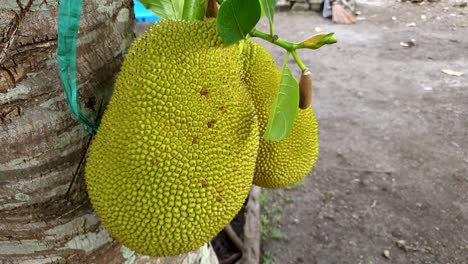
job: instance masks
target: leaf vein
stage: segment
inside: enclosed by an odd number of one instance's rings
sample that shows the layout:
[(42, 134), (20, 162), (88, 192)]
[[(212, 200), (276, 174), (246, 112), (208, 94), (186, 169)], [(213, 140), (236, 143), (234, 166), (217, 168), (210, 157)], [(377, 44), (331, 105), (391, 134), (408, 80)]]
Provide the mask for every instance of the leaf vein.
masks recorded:
[(240, 25), (236, 15), (234, 14), (236, 14), (233, 6), (232, 3), (229, 2), (230, 6), (231, 9), (234, 15), (234, 18), (236, 22), (236, 24), (238, 28), (241, 33), (242, 37), (246, 36), (245, 35)]

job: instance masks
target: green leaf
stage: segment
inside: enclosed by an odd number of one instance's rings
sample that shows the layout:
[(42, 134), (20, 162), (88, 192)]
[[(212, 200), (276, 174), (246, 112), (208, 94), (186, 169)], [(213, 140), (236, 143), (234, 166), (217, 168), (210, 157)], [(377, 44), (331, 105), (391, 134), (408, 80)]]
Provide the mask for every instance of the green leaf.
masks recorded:
[(233, 44), (245, 38), (252, 29), (254, 29), (260, 18), (261, 12), (260, 4), (258, 0), (225, 0), (222, 4), (218, 12), (217, 25), (218, 32), (225, 44)]
[(154, 13), (161, 19), (173, 19), (178, 20), (182, 19), (184, 3), (184, 0), (139, 0), (146, 8), (151, 10)]
[(264, 12), (264, 15), (266, 15), (272, 25), (274, 21), (274, 16), (276, 0), (260, 0), (262, 5), (262, 8)]
[(187, 21), (194, 20), (203, 20), (205, 16), (208, 1), (204, 0), (185, 0), (183, 8), (183, 12), (182, 19)]
[[(284, 63), (280, 85), (279, 92), (272, 106), (269, 116), (267, 127), (263, 137), (265, 140), (276, 141), (280, 141), (286, 138), (290, 133), (292, 129), (298, 112), (299, 96), (299, 87), (297, 82), (293, 76), (289, 67)], [(285, 61), (287, 61), (287, 55)]]

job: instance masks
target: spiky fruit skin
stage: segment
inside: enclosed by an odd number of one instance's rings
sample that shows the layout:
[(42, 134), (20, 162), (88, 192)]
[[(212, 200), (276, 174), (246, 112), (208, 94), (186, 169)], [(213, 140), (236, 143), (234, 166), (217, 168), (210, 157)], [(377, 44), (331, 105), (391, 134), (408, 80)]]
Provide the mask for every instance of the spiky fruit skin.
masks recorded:
[(235, 47), (224, 47), (217, 35), (215, 21), (203, 22), (177, 22), (168, 20), (156, 24), (136, 41), (129, 50), (116, 83), (114, 92), (94, 141), (90, 149), (85, 172), (88, 192), (95, 211), (110, 234), (129, 248), (143, 254), (157, 256), (171, 256), (194, 250), (210, 240), (232, 220), (243, 204), (251, 187), (259, 143), (258, 122), (252, 100), (242, 76), (242, 66), (239, 49)]
[[(260, 146), (253, 183), (259, 186), (269, 188), (278, 188), (287, 186), (296, 183), (306, 177), (312, 169), (318, 158), (319, 151), (318, 142), (318, 125), (312, 108), (303, 109), (299, 109), (293, 128), (289, 136), (284, 140), (277, 142), (265, 141), (262, 137), (260, 140)], [(262, 46), (253, 42), (247, 42), (243, 49), (245, 79), (249, 82), (250, 91), (256, 108), (260, 127), (259, 132), (261, 137), (264, 134), (267, 124), (272, 104), (278, 93), (281, 74), (270, 53)]]

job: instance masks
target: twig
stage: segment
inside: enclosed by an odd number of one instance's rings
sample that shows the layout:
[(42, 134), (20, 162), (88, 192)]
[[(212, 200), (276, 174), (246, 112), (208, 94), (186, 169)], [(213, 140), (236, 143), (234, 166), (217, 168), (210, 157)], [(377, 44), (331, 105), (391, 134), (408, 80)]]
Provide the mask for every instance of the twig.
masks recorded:
[(236, 253), (226, 258), (221, 260), (220, 263), (221, 264), (232, 264), (233, 262), (234, 261), (240, 258), (242, 254), (240, 253)]
[(246, 250), (244, 244), (237, 234), (236, 234), (231, 225), (232, 224), (228, 224), (225, 228), (224, 230), (225, 230), (228, 236), (238, 249), (242, 254), (243, 256), (245, 251)]
[(263, 32), (255, 28), (249, 33), (250, 36), (260, 38), (271, 43), (281, 47), (286, 50), (289, 51), (301, 48), (300, 44), (291, 42), (281, 39), (276, 36), (273, 36), (268, 33)]
[(71, 181), (68, 188), (66, 194), (67, 199), (77, 176), (85, 159), (87, 155), (88, 150), (94, 136), (95, 135), (90, 135), (84, 151), (81, 158), (79, 163), (74, 173)]

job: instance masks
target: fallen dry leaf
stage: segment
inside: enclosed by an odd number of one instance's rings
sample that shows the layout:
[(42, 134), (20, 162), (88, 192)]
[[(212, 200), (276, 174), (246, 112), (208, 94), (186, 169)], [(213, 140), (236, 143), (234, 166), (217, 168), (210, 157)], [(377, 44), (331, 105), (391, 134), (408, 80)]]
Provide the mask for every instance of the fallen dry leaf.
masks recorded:
[(411, 39), (409, 40), (404, 42), (400, 42), (400, 46), (407, 48), (412, 47), (416, 45), (416, 41), (415, 39)]
[(388, 259), (391, 259), (390, 252), (389, 250), (384, 250), (383, 252), (383, 256)]
[(442, 69), (441, 72), (448, 75), (452, 76), (456, 76), (459, 77), (463, 76), (464, 73), (463, 72), (455, 71), (448, 69)]

